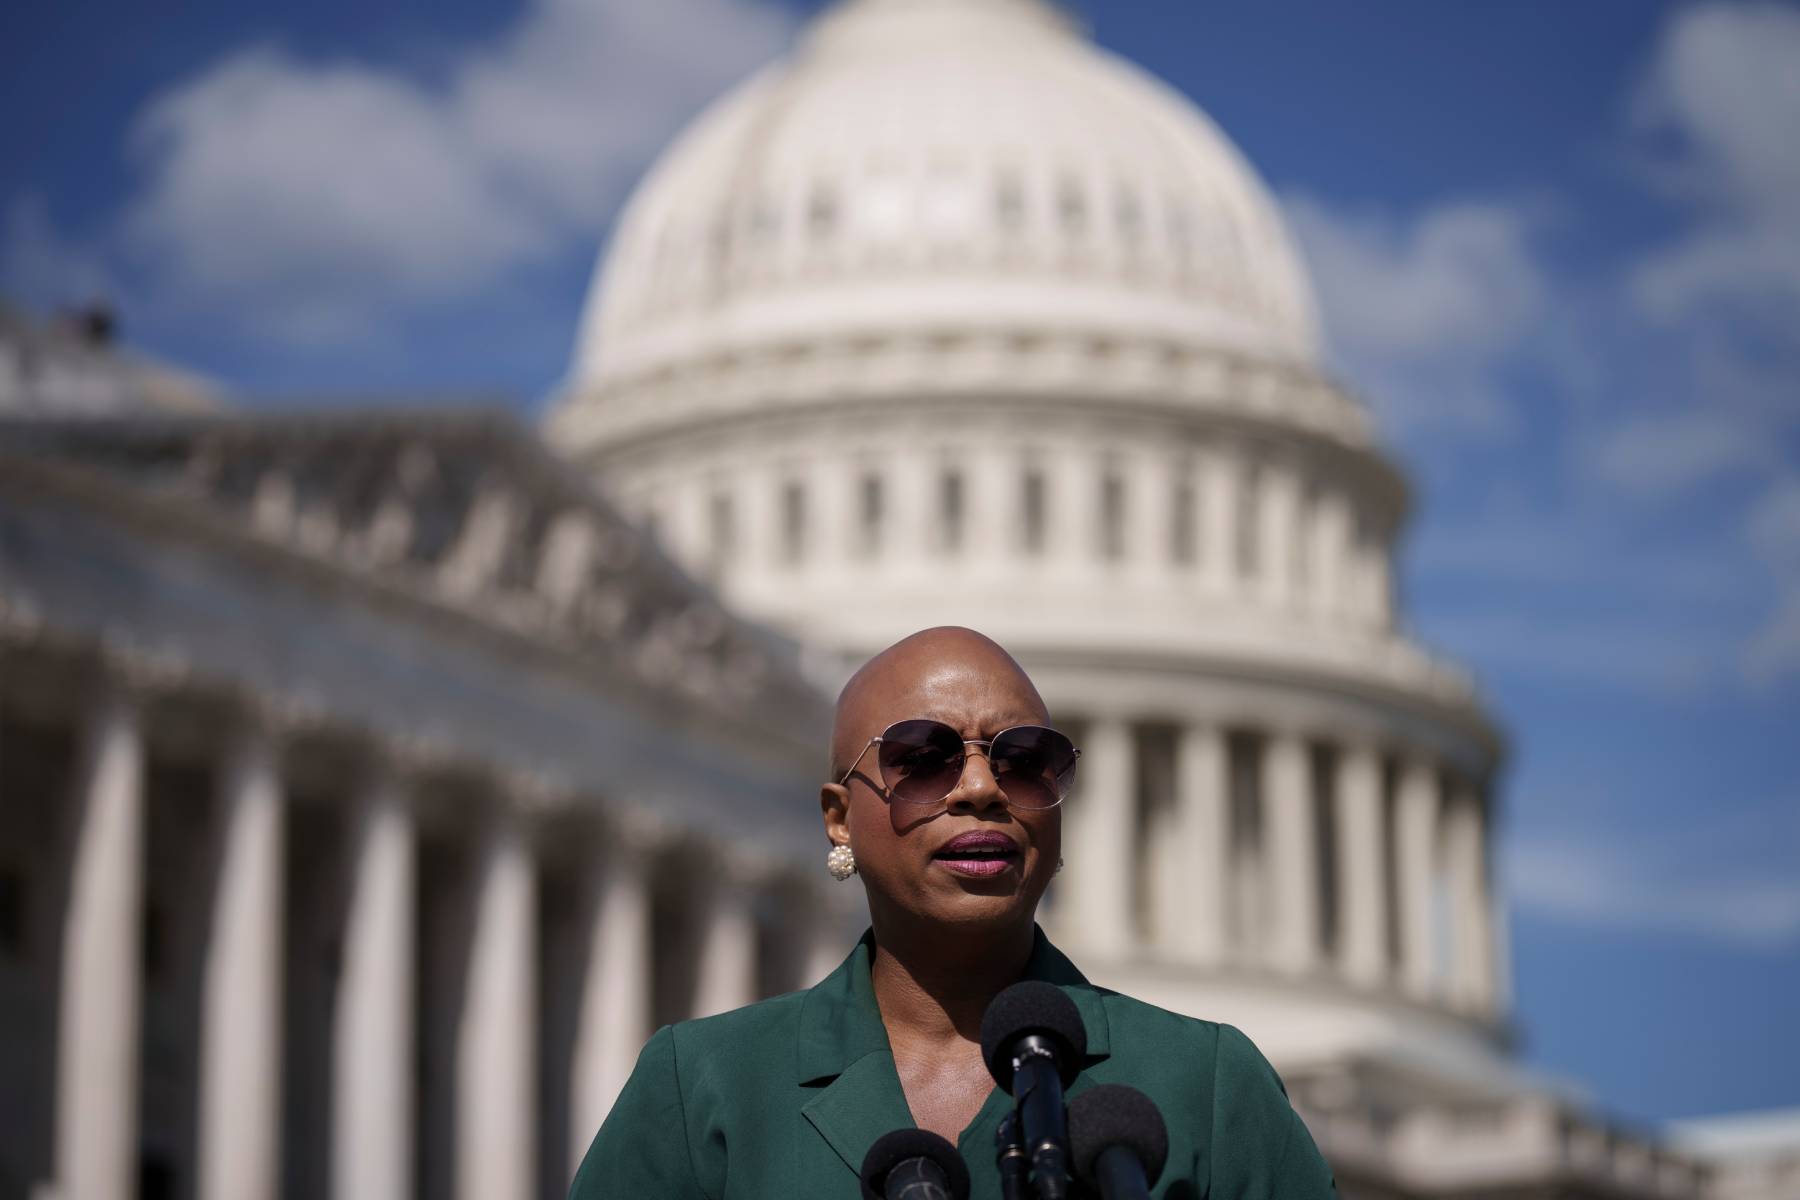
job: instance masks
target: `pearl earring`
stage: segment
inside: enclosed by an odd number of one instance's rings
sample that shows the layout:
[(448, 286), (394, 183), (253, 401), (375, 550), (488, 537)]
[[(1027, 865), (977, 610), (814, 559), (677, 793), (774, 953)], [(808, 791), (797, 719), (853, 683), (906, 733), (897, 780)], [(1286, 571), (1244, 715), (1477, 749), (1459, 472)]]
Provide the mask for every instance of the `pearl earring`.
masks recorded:
[(841, 882), (848, 879), (858, 871), (854, 854), (848, 844), (834, 844), (828, 853), (826, 861), (827, 870), (833, 878)]

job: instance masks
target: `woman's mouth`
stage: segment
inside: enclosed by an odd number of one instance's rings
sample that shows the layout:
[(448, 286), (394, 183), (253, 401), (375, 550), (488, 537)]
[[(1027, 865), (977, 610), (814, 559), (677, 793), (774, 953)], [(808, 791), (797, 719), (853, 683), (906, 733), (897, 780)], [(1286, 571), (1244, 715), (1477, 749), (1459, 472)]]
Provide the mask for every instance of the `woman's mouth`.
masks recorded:
[(998, 832), (977, 831), (957, 836), (937, 851), (933, 860), (953, 872), (966, 876), (983, 877), (996, 875), (1018, 865), (1022, 858), (1020, 848), (1012, 838)]

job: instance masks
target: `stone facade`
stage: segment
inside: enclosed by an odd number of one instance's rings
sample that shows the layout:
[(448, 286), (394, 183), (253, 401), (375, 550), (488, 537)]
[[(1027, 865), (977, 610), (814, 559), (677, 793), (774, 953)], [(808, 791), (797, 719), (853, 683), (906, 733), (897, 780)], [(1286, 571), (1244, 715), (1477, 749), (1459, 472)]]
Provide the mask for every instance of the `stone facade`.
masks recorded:
[(821, 872), (815, 774), (827, 713), (795, 668), (793, 647), (729, 615), (522, 430), (497, 419), (252, 420), (224, 417), (16, 426), (0, 430), (0, 760), (10, 799), (0, 816), (0, 1005), (4, 1005), (0, 1180), (6, 1195), (83, 1200), (304, 1196), (557, 1197), (651, 1028), (810, 983), (845, 953), (861, 914)]

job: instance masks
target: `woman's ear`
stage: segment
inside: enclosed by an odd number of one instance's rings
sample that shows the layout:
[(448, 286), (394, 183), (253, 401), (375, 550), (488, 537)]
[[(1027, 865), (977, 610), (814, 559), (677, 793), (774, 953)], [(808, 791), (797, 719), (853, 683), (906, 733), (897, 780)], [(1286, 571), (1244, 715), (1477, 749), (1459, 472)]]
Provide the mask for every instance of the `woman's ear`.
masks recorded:
[(847, 787), (836, 783), (826, 783), (821, 786), (820, 803), (823, 820), (828, 839), (835, 845), (848, 845), (850, 840), (848, 824), (849, 794)]

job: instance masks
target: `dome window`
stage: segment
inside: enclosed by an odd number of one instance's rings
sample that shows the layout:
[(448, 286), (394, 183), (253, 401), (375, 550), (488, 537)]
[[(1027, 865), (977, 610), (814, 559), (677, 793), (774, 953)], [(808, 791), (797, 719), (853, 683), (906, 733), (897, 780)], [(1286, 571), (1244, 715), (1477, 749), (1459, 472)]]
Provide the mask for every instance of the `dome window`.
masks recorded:
[(1057, 192), (1057, 209), (1060, 222), (1064, 231), (1073, 236), (1085, 235), (1087, 224), (1087, 200), (1079, 180), (1069, 174), (1059, 181)]
[(1179, 566), (1190, 566), (1198, 560), (1198, 547), (1197, 495), (1189, 468), (1183, 467), (1173, 484), (1170, 501), (1171, 507), (1169, 552), (1171, 561)]
[(835, 192), (828, 184), (818, 183), (813, 186), (808, 202), (807, 221), (809, 234), (815, 240), (825, 240), (836, 233), (839, 215), (839, 203)]
[(1036, 467), (1028, 467), (1021, 478), (1022, 545), (1027, 554), (1033, 556), (1041, 555), (1045, 549), (1047, 518), (1046, 480), (1043, 471)]
[(1244, 475), (1237, 509), (1237, 519), (1234, 534), (1235, 565), (1240, 579), (1248, 580), (1256, 578), (1261, 571), (1260, 532), (1263, 483), (1263, 474), (1260, 469), (1253, 469)]
[(1120, 239), (1128, 246), (1135, 248), (1140, 242), (1143, 230), (1143, 214), (1141, 204), (1136, 193), (1129, 189), (1122, 187), (1115, 196), (1115, 221)]
[(778, 211), (767, 195), (759, 193), (750, 208), (749, 227), (752, 239), (760, 243), (765, 242), (774, 236), (778, 227)]
[(1170, 249), (1178, 268), (1185, 269), (1191, 260), (1193, 245), (1191, 220), (1188, 211), (1178, 198), (1170, 197), (1168, 204), (1166, 222)]
[(997, 223), (1001, 229), (1011, 232), (1021, 231), (1025, 223), (1025, 195), (1022, 181), (1016, 173), (1009, 171), (1002, 174), (997, 181), (995, 191), (995, 211)]

